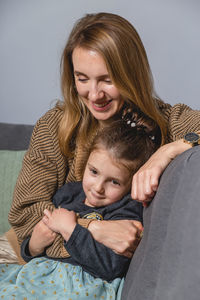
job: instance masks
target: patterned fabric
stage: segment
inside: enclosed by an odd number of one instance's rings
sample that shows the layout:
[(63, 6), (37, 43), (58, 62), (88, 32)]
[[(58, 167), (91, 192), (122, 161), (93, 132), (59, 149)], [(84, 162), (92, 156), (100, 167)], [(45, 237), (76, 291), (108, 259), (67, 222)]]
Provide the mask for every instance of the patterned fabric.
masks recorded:
[(13, 300), (23, 299), (30, 300), (44, 300), (42, 299), (57, 300), (63, 299), (70, 300), (84, 300), (88, 299), (109, 300), (121, 300), (121, 293), (124, 283), (124, 279), (117, 278), (111, 282), (96, 278), (83, 271), (81, 267), (43, 258), (35, 258), (25, 265), (24, 266), (4, 264), (0, 265), (0, 299)]
[[(42, 218), (44, 208), (53, 209), (53, 205), (51, 201), (53, 195), (57, 189), (63, 185), (65, 181), (79, 181), (81, 176), (83, 166), (87, 159), (88, 153), (80, 145), (76, 147), (75, 155), (73, 160), (67, 160), (61, 153), (57, 136), (57, 131), (63, 112), (57, 108), (53, 108), (44, 115), (37, 123), (34, 129), (30, 145), (24, 159), (23, 166), (16, 185), (13, 202), (9, 215), (9, 220), (13, 227), (17, 235), (20, 244), (26, 236), (30, 235), (35, 224)], [(158, 108), (168, 123), (168, 134), (166, 138), (166, 142), (174, 141), (184, 136), (182, 135), (189, 131), (195, 131), (200, 130), (200, 112), (194, 110), (183, 104), (178, 104), (173, 107), (157, 99), (157, 104)], [(52, 246), (47, 249), (48, 256), (53, 257), (63, 257), (67, 256), (62, 237), (58, 235)], [(90, 220), (86, 219), (80, 219), (80, 225), (87, 227)], [(67, 172), (68, 175), (66, 179)]]
[(0, 264), (9, 263), (18, 263), (17, 255), (16, 254), (12, 248), (5, 235), (5, 234), (0, 236)]

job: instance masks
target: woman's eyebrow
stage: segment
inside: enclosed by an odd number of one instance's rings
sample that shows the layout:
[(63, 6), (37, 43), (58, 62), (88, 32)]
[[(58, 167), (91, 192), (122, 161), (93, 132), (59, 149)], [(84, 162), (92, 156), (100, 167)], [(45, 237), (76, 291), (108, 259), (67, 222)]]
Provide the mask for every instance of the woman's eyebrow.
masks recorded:
[[(79, 76), (83, 76), (87, 77), (89, 76), (84, 73), (79, 71), (76, 71), (75, 69), (74, 74), (74, 75)], [(108, 74), (103, 74), (97, 77), (99, 79), (110, 78), (109, 74), (107, 73)]]
[(74, 71), (74, 74), (78, 76), (80, 75), (88, 77), (87, 76), (87, 75), (82, 72), (78, 71)]

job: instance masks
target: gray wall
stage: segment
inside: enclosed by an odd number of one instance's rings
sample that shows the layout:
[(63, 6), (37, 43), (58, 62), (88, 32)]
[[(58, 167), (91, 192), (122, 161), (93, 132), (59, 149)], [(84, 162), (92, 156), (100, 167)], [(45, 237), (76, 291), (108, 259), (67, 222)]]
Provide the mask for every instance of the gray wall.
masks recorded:
[(61, 98), (59, 69), (60, 57), (68, 35), (75, 20), (89, 12), (107, 11), (119, 14), (131, 21), (139, 33), (146, 48), (153, 74), (157, 93), (167, 102), (172, 104), (183, 102), (199, 110), (200, 86), (200, 78), (199, 74), (200, 66), (200, 0), (194, 0), (104, 0), (100, 1), (88, 0), (0, 0), (0, 122), (6, 122), (34, 124), (39, 117), (51, 107), (56, 99)]

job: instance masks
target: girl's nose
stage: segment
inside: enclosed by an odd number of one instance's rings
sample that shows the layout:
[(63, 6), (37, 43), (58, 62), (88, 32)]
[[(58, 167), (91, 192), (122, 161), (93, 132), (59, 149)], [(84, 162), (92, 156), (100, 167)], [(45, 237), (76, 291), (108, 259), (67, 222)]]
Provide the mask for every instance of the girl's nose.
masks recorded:
[(97, 183), (96, 181), (95, 190), (97, 193), (102, 193), (100, 194), (104, 193), (104, 186), (103, 182), (99, 181)]

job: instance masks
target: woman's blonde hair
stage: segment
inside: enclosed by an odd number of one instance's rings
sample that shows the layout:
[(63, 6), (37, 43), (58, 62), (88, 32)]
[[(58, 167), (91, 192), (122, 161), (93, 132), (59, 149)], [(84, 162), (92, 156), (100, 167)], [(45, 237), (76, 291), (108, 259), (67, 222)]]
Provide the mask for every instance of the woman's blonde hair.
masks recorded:
[(152, 76), (145, 49), (137, 32), (131, 24), (125, 19), (118, 15), (109, 13), (99, 13), (95, 14), (88, 14), (79, 20), (73, 28), (63, 52), (61, 63), (61, 84), (64, 101), (58, 104), (58, 107), (63, 110), (63, 117), (60, 124), (59, 133), (59, 141), (62, 152), (68, 157), (72, 155), (74, 147), (73, 142), (76, 134), (79, 141), (86, 141), (97, 129), (98, 123), (81, 100), (76, 90), (73, 69), (72, 56), (73, 50), (77, 47), (81, 47), (94, 50), (102, 56), (106, 64), (110, 76), (113, 83), (118, 89), (127, 104), (133, 104), (138, 108), (160, 128), (163, 144), (166, 133), (166, 122), (157, 107), (154, 93)]

